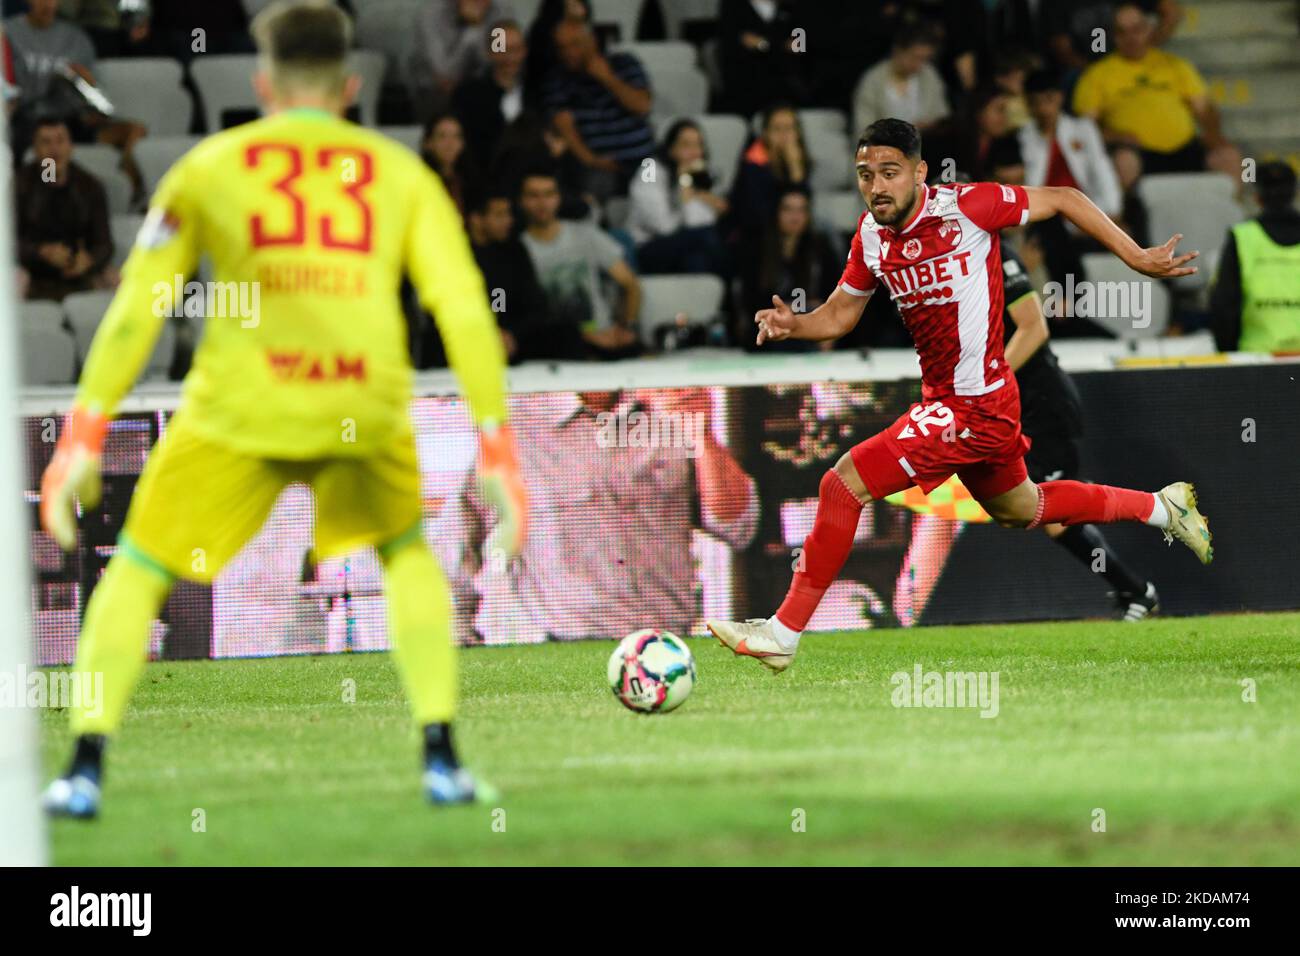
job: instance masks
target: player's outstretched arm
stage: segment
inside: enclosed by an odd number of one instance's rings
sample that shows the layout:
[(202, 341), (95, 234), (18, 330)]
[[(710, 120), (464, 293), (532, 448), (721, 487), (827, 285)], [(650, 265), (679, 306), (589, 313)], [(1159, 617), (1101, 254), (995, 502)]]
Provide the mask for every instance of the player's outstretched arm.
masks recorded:
[(1176, 246), (1182, 234), (1175, 235), (1162, 245), (1144, 249), (1135, 242), (1079, 190), (1071, 187), (1024, 187), (1029, 199), (1028, 222), (1041, 221), (1059, 213), (1112, 252), (1133, 270), (1154, 278), (1171, 278), (1196, 273), (1197, 267), (1185, 265), (1198, 256), (1198, 252), (1175, 254)]
[(177, 275), (189, 276), (198, 262), (194, 223), (182, 192), (185, 173), (183, 160), (163, 179), (131, 253), (123, 267), (121, 284), (95, 333), (78, 386), (73, 409), (66, 420), (54, 454), (42, 477), (40, 513), (42, 526), (64, 550), (73, 551), (77, 542), (76, 500), (89, 509), (98, 503), (100, 491), (100, 455), (110, 419), (150, 359), (167, 316), (181, 305), (159, 297), (156, 287), (160, 284), (170, 291)]
[(514, 557), (522, 550), (526, 534), (527, 498), (519, 469), (514, 438), (507, 421), (505, 377), (505, 351), (498, 325), (488, 303), (487, 291), (457, 211), (442, 185), (430, 171), (422, 170), (415, 193), (405, 255), (407, 271), (423, 304), (435, 318), (452, 369), (456, 375), (480, 434), (478, 477), (484, 496), (495, 508), (499, 520), (491, 545)]
[(860, 319), (868, 297), (852, 295), (837, 287), (824, 304), (808, 313), (796, 313), (777, 295), (772, 296), (773, 308), (758, 311), (754, 318), (758, 327), (757, 342), (760, 346), (768, 341), (778, 341), (789, 338), (817, 341), (836, 340), (851, 331)]

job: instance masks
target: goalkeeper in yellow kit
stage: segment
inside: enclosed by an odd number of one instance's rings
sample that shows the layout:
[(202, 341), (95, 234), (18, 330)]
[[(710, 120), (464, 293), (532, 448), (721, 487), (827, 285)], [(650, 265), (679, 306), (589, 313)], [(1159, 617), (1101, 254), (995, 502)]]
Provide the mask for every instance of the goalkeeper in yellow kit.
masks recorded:
[(310, 484), (318, 501), (314, 548), (322, 557), (373, 544), (382, 559), (391, 645), (414, 716), (424, 735), (424, 791), (434, 803), (466, 802), (488, 794), (457, 761), (450, 734), (457, 689), (450, 600), (445, 580), (422, 538), (419, 475), (408, 410), (413, 379), (398, 286), (406, 273), (436, 319), (480, 434), (480, 479), (502, 518), (498, 546), (514, 554), (522, 544), (527, 508), (506, 417), (503, 346), (459, 216), (440, 183), (413, 152), (341, 118), (360, 83), (343, 69), (352, 29), (347, 16), (329, 3), (280, 3), (267, 8), (252, 24), (261, 59), (253, 81), (268, 116), (210, 137), (184, 156), (163, 179), (88, 356), (75, 402), (41, 486), (41, 523), (65, 550), (77, 546), (76, 497), (88, 508), (98, 501), (100, 453), (110, 418), (150, 356), (168, 310), (166, 289), (192, 273), (202, 252), (211, 258), (215, 280), (249, 308), (231, 317), (209, 316), (179, 408), (141, 475), (116, 552), (89, 601), (75, 666), (78, 672), (103, 673), (103, 707), (72, 709), (76, 747), (68, 772), (50, 785), (44, 800), (50, 813), (92, 818), (98, 811), (105, 739), (116, 731), (145, 659), (149, 630), (177, 577), (207, 582), (257, 532), (286, 483)]

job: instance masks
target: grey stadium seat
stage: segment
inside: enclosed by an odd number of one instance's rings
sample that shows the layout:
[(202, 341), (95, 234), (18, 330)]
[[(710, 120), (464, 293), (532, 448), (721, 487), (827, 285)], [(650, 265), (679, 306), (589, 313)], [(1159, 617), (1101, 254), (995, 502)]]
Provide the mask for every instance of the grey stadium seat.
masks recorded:
[(856, 189), (849, 189), (814, 193), (812, 210), (817, 223), (824, 228), (830, 229), (840, 235), (851, 237), (865, 208), (861, 195)]
[(812, 188), (817, 191), (845, 189), (852, 185), (854, 177), (854, 159), (848, 137), (844, 132), (821, 128), (815, 135), (805, 134), (809, 155), (813, 162), (811, 181)]
[(591, 0), (592, 23), (597, 26), (614, 25), (618, 31), (618, 41), (622, 43), (635, 41), (637, 26), (644, 0)]
[(414, 152), (419, 152), (423, 135), (423, 128), (419, 125), (401, 125), (397, 126), (381, 126), (377, 128), (380, 133), (406, 146)]
[(64, 385), (73, 383), (76, 364), (76, 351), (72, 336), (63, 328), (63, 312), (59, 305), (52, 302), (35, 301), (20, 303), (20, 321), (22, 356), (22, 382), (27, 385)]
[[(1159, 337), (1167, 327), (1170, 313), (1170, 295), (1162, 281), (1151, 279), (1130, 269), (1111, 253), (1091, 253), (1081, 256), (1087, 282), (1096, 283), (1141, 283), (1141, 294), (1150, 296), (1151, 313), (1148, 326), (1135, 329), (1132, 316), (1094, 315), (1088, 316), (1092, 321), (1110, 330), (1120, 339), (1138, 339)], [(1100, 290), (1094, 292), (1094, 301), (1100, 301), (1103, 297)]]
[(130, 252), (144, 217), (136, 214), (119, 214), (112, 217), (110, 221), (110, 229), (114, 247), (111, 264), (119, 268), (123, 265)]
[(641, 277), (642, 299), (638, 318), (639, 334), (644, 344), (653, 345), (653, 333), (655, 328), (674, 321), (679, 314), (684, 314), (693, 322), (708, 321), (720, 311), (724, 292), (723, 280), (714, 275), (676, 274)]
[(658, 70), (678, 70), (693, 69), (697, 67), (697, 54), (694, 46), (688, 42), (678, 41), (645, 41), (641, 42), (624, 42), (611, 45), (610, 52), (626, 52), (636, 57), (647, 72), (653, 76)]
[(151, 136), (181, 135), (189, 132), (193, 109), (191, 95), (182, 85), (182, 68), (179, 62), (170, 58), (130, 58), (101, 59), (95, 66), (95, 77), (102, 91), (114, 105), (120, 118), (136, 120), (146, 125)]
[(201, 140), (200, 136), (180, 135), (176, 136), (146, 137), (136, 144), (134, 154), (148, 193), (153, 194), (162, 178), (175, 162)]
[(84, 361), (93, 335), (113, 297), (113, 292), (95, 290), (68, 295), (62, 302), (62, 312), (71, 327), (77, 355)]
[(195, 58), (190, 68), (191, 75), (198, 90), (208, 133), (217, 132), (224, 128), (222, 118), (225, 111), (256, 109), (258, 105), (251, 83), (251, 78), (256, 66), (256, 56), (252, 54), (209, 54)]
[(707, 77), (697, 69), (692, 68), (679, 70), (659, 70), (649, 74), (653, 96), (652, 111), (657, 123), (659, 117), (700, 114), (706, 111), (709, 91)]
[[(1244, 218), (1243, 209), (1232, 199), (1235, 182), (1223, 173), (1206, 172), (1185, 174), (1153, 174), (1142, 177), (1138, 183), (1138, 193), (1148, 211), (1148, 238), (1153, 245), (1161, 243), (1178, 232), (1184, 236), (1178, 247), (1179, 252), (1198, 250), (1202, 257), (1222, 246), (1227, 229)], [(1200, 270), (1195, 274), (1172, 280), (1176, 289), (1195, 290), (1206, 287), (1212, 274), (1203, 262), (1193, 262)]]
[(358, 49), (350, 52), (348, 61), (349, 69), (360, 75), (362, 82), (356, 101), (362, 125), (374, 127), (378, 121), (378, 106), (387, 67), (387, 56), (380, 50)]
[(423, 0), (366, 0), (356, 6), (355, 35), (358, 47), (379, 52), (384, 56), (388, 76), (403, 83), (409, 82), (411, 65), (420, 41), (417, 24), (423, 8), (427, 5)]

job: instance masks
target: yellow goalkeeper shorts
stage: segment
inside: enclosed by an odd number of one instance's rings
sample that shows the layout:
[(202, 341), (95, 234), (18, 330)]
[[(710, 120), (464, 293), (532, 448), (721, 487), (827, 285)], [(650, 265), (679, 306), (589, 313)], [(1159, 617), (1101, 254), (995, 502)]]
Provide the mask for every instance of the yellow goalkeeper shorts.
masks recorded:
[(120, 542), (122, 548), (178, 577), (206, 583), (259, 531), (284, 487), (297, 481), (313, 489), (315, 500), (314, 554), (318, 558), (330, 557), (369, 545), (379, 546), (418, 530), (421, 514), (420, 478), (412, 431), (407, 426), (382, 451), (363, 457), (340, 457), (305, 461), (268, 459), (242, 454), (202, 437), (190, 424), (183, 409), (173, 417), (163, 439), (150, 453), (133, 496)]

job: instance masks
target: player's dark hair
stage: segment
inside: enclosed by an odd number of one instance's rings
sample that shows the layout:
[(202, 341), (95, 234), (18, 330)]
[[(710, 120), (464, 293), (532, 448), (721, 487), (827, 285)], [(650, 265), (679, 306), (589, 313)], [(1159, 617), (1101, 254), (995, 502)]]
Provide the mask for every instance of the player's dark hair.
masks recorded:
[(1256, 171), (1255, 190), (1261, 206), (1266, 210), (1272, 211), (1288, 209), (1294, 202), (1297, 191), (1297, 175), (1290, 165), (1284, 161), (1274, 161), (1260, 164)]
[(922, 143), (921, 133), (911, 123), (895, 118), (883, 118), (872, 123), (862, 134), (857, 145), (857, 150), (872, 147), (891, 147), (897, 149), (910, 159), (917, 160), (921, 159)]
[(251, 31), (260, 52), (270, 57), (273, 63), (291, 67), (323, 66), (343, 61), (352, 42), (352, 23), (347, 14), (328, 0), (278, 0), (257, 14), (251, 26)]

